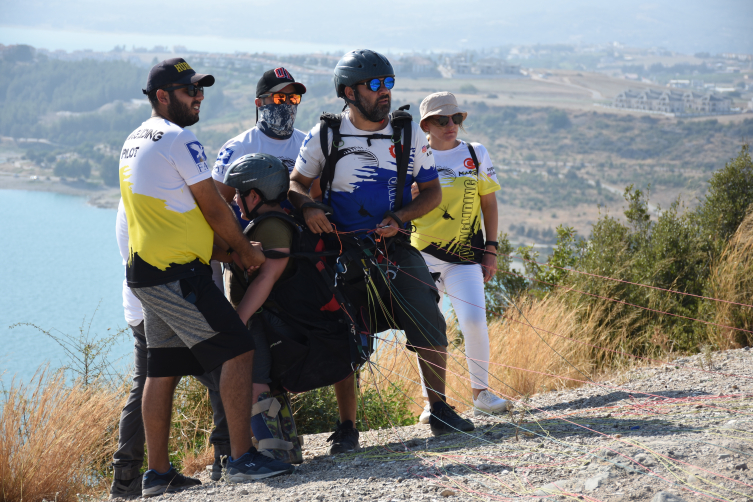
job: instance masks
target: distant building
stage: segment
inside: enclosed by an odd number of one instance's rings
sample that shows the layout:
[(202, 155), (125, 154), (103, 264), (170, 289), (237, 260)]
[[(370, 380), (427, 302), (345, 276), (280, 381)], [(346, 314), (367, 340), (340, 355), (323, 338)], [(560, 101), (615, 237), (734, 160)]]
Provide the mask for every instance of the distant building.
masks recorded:
[(674, 79), (669, 81), (669, 82), (666, 87), (675, 88), (688, 88), (692, 85), (690, 80), (683, 80), (679, 79), (675, 80)]
[(403, 56), (398, 58), (394, 58), (391, 62), (396, 75), (401, 76), (414, 77), (418, 78), (423, 77), (434, 77), (439, 76), (436, 63), (430, 59), (422, 56)]
[(662, 91), (653, 89), (638, 91), (628, 89), (619, 93), (613, 101), (612, 106), (617, 108), (676, 114), (700, 114), (729, 113), (732, 102), (730, 98), (725, 97), (714, 94), (703, 94), (688, 90), (684, 92), (673, 90)]
[(445, 78), (475, 78), (513, 76), (518, 76), (522, 75), (520, 66), (509, 64), (506, 60), (494, 57), (490, 57), (474, 60), (473, 54), (466, 52), (447, 56), (445, 57), (439, 70)]

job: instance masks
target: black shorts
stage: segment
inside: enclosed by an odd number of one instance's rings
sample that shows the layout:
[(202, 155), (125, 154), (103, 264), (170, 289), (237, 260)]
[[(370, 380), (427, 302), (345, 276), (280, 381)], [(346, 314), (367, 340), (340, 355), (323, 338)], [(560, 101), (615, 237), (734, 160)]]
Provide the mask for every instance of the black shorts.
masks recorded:
[[(361, 320), (367, 324), (370, 332), (375, 333), (391, 329), (399, 329), (405, 332), (408, 349), (447, 346), (446, 329), (446, 322), (439, 306), (440, 297), (425, 261), (417, 249), (403, 241), (389, 247), (389, 259), (399, 266), (391, 279), (385, 282), (382, 277), (374, 279), (382, 293), (381, 298), (387, 312), (386, 314), (378, 304), (369, 306), (367, 293), (362, 287), (354, 286), (347, 287), (346, 294), (357, 310)], [(384, 265), (385, 272), (388, 267)]]

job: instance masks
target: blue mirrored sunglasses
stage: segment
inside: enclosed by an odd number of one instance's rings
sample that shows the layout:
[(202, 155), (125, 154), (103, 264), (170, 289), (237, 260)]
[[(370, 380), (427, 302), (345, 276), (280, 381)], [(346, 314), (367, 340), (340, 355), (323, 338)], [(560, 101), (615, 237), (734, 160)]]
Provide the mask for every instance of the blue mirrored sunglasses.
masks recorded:
[(383, 84), (386, 89), (390, 90), (394, 87), (395, 81), (395, 77), (386, 77), (382, 79), (376, 78), (369, 81), (358, 83), (369, 87), (373, 92), (378, 91)]

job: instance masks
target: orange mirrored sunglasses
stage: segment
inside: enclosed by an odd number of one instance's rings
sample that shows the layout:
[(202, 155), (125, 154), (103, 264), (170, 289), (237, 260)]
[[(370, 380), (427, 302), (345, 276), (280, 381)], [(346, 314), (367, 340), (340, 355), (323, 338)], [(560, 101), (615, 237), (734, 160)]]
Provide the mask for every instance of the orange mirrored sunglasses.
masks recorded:
[(290, 104), (297, 105), (301, 103), (302, 95), (298, 93), (272, 93), (270, 94), (264, 94), (258, 97), (263, 98), (272, 97), (274, 104), (284, 104), (289, 102)]

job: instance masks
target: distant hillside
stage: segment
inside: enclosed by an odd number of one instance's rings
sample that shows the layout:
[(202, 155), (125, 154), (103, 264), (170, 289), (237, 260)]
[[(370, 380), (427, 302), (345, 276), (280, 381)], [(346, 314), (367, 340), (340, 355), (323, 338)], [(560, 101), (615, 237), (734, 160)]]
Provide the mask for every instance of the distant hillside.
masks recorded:
[[(665, 207), (680, 194), (692, 205), (712, 171), (719, 170), (745, 139), (753, 138), (753, 119), (740, 116), (722, 121), (715, 119), (679, 120), (672, 118), (609, 113), (556, 108), (552, 106), (500, 106), (487, 104), (485, 94), (460, 96), (470, 115), (460, 137), (485, 143), (497, 167), (502, 188), (498, 197), (503, 228), (522, 239), (550, 242), (557, 224), (569, 224), (585, 235), (598, 216), (598, 204), (616, 211), (622, 204), (621, 190), (631, 183), (644, 190), (651, 184), (651, 201)], [(61, 62), (40, 58), (35, 62), (0, 62), (0, 135), (18, 138), (43, 138), (53, 144), (18, 143), (41, 175), (52, 174), (105, 180), (117, 185), (117, 153), (127, 135), (151, 113), (140, 92), (147, 72), (126, 62)], [(202, 108), (202, 119), (193, 129), (212, 157), (226, 140), (255, 124), (254, 93), (257, 75), (226, 68), (200, 68), (217, 76), (217, 84), (207, 91)], [(340, 112), (343, 101), (335, 98), (330, 81), (308, 85), (308, 91), (298, 111), (297, 127), (305, 131), (315, 126), (322, 111)], [(417, 118), (419, 100), (431, 91), (417, 88), (409, 93), (395, 93), (394, 108), (410, 100), (412, 114)], [(519, 85), (547, 89), (538, 82), (520, 81)], [(544, 96), (541, 102), (557, 103), (555, 94)], [(404, 87), (416, 87), (421, 81), (403, 81)], [(432, 87), (446, 83), (433, 80)], [(483, 80), (475, 84), (483, 89)]]

